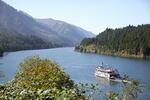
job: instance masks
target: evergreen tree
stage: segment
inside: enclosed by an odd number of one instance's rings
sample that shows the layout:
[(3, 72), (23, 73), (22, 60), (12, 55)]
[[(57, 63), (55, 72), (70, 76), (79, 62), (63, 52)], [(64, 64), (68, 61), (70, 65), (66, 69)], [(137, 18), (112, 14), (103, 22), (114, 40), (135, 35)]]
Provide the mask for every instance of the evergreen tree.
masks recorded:
[(129, 25), (129, 26), (122, 28), (115, 29), (111, 29), (107, 28), (104, 32), (102, 32), (94, 38), (89, 38), (83, 39), (79, 46), (75, 49), (81, 51), (92, 52), (93, 46), (94, 48), (96, 53), (112, 55), (126, 56), (131, 57), (148, 58), (150, 57), (150, 25), (148, 24), (145, 25), (138, 25), (137, 27)]

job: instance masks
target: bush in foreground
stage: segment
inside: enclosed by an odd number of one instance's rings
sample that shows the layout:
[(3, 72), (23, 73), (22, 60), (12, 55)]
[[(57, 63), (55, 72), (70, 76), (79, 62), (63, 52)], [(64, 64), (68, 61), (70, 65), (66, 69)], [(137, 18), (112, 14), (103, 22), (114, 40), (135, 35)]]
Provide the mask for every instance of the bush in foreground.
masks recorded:
[(81, 100), (79, 99), (85, 100), (86, 98), (78, 89), (68, 75), (66, 75), (64, 71), (55, 63), (47, 59), (45, 59), (43, 60), (36, 56), (31, 58), (26, 59), (23, 63), (20, 64), (19, 70), (16, 75), (14, 79), (10, 82), (4, 85), (0, 85), (0, 99), (17, 99), (15, 100), (21, 99), (25, 100), (29, 99), (33, 100), (34, 99), (49, 99), (56, 100), (54, 99), (61, 100), (66, 98), (68, 100)]
[[(66, 73), (55, 63), (47, 59), (41, 59), (37, 56), (34, 56), (34, 57), (26, 59), (25, 61), (20, 64), (19, 69), (15, 76), (13, 80), (8, 83), (0, 85), (0, 100), (88, 100), (86, 99), (93, 100), (98, 100), (102, 96), (102, 92), (98, 84), (78, 84), (78, 85), (74, 83)], [(137, 99), (138, 94), (140, 90), (138, 81), (132, 81), (130, 84), (126, 83), (124, 84), (123, 89), (123, 94), (118, 93), (111, 91), (105, 94), (107, 96), (102, 99), (112, 100), (132, 100)]]

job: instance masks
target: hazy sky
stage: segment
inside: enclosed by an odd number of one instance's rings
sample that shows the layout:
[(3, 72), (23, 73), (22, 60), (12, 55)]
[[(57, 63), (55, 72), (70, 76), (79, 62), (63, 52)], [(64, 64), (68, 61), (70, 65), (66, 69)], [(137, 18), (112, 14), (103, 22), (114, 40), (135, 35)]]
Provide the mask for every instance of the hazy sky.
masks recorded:
[(107, 27), (112, 28), (116, 28), (125, 26), (131, 24), (131, 25), (146, 24), (150, 23), (150, 0), (2, 0), (19, 10), (21, 10), (27, 13), (36, 18), (51, 18), (64, 21), (81, 27), (96, 34), (106, 29)]

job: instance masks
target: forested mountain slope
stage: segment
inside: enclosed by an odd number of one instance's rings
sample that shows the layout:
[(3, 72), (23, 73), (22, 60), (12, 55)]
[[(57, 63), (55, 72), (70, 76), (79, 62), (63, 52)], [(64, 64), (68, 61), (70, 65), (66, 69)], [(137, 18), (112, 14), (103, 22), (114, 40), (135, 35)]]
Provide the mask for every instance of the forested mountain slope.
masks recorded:
[(44, 41), (42, 41), (44, 40), (40, 38), (32, 35), (27, 35), (25, 36), (21, 34), (17, 34), (12, 32), (13, 33), (1, 32), (0, 33), (0, 55), (1, 57), (3, 52), (15, 51), (20, 50), (35, 49), (50, 48), (55, 47), (55, 45), (53, 45)]
[(81, 28), (71, 24), (67, 23), (63, 21), (57, 20), (51, 19), (53, 18), (49, 18), (47, 19), (37, 19), (36, 18), (37, 22), (42, 23), (42, 24), (47, 26), (55, 32), (62, 36), (62, 37), (66, 38), (74, 43), (74, 45), (79, 44), (83, 38), (88, 37), (95, 37), (95, 35), (91, 32), (85, 30)]
[(47, 21), (48, 24), (49, 22), (49, 25), (44, 24), (40, 21), (39, 21), (31, 16), (21, 11), (19, 11), (12, 7), (7, 4), (1, 0), (0, 1), (0, 31), (1, 33), (1, 28), (3, 28), (9, 32), (15, 31), (17, 33), (25, 35), (33, 35), (39, 37), (48, 42), (52, 42), (50, 43), (54, 45), (67, 46), (74, 46), (79, 43), (82, 39), (86, 37), (90, 37), (90, 33), (92, 37), (93, 35), (93, 33), (86, 31), (82, 29), (82, 31), (76, 31), (79, 29), (75, 28), (73, 29), (75, 30), (70, 29), (70, 25), (68, 24), (67, 28), (72, 31), (65, 31), (65, 35), (59, 27), (61, 26), (58, 24), (57, 24), (53, 27), (49, 27), (50, 24), (56, 23), (58, 22), (57, 20), (53, 20), (53, 22), (48, 20), (46, 20), (43, 22)]
[(145, 58), (149, 58), (150, 56), (150, 25), (148, 24), (144, 25), (138, 25), (137, 27), (129, 25), (129, 26), (122, 28), (114, 29), (110, 29), (108, 28), (103, 32), (96, 36), (96, 38), (87, 38), (83, 40), (82, 41), (80, 45), (81, 46), (76, 47), (76, 50), (78, 50), (82, 52), (92, 52), (101, 54), (114, 55), (124, 56), (131, 57)]
[(54, 25), (56, 26), (50, 27), (49, 25), (59, 21), (54, 20), (50, 22), (48, 20), (44, 20), (48, 23), (50, 24), (48, 25), (42, 23), (44, 22), (41, 22), (37, 21), (37, 19), (21, 11), (19, 11), (16, 9), (5, 3), (4, 1), (0, 0), (0, 36), (1, 34), (0, 41), (0, 48), (1, 48), (0, 52), (15, 50), (31, 49), (42, 48), (59, 47), (70, 46), (74, 46), (80, 42), (83, 38), (93, 36), (93, 33), (91, 33), (82, 29), (82, 31), (76, 31), (79, 29), (75, 28), (71, 29), (69, 27), (70, 24), (68, 24), (65, 28), (73, 31), (62, 31), (62, 29), (59, 24)]

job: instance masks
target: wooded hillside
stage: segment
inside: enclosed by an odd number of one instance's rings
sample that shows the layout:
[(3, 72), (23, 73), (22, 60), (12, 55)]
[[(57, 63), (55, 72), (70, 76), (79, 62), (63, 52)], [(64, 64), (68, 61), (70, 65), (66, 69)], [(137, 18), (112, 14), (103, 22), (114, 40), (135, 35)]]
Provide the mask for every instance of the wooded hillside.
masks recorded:
[(130, 57), (145, 58), (149, 58), (150, 56), (150, 25), (148, 24), (144, 25), (138, 25), (137, 27), (129, 25), (129, 26), (122, 28), (112, 29), (108, 28), (103, 32), (96, 36), (96, 38), (87, 38), (81, 41), (80, 46), (76, 47), (76, 50), (78, 50), (82, 52), (89, 52), (102, 54), (113, 55), (125, 56)]

